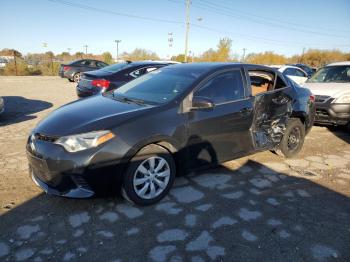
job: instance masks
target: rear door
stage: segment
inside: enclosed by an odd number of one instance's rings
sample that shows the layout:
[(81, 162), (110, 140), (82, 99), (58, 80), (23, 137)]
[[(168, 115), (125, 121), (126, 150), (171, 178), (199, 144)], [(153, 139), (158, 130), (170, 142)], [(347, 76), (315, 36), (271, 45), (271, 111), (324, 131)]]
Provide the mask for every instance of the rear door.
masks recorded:
[(236, 156), (241, 155), (252, 149), (252, 141), (249, 129), (252, 123), (253, 117), (253, 110), (251, 100), (246, 97), (246, 84), (243, 72), (240, 68), (223, 71), (215, 74), (211, 77), (196, 90), (193, 93), (193, 98), (199, 97), (209, 99), (214, 103), (214, 107), (210, 109), (194, 110), (188, 112), (188, 139), (187, 146), (189, 159), (192, 167), (202, 166), (208, 164), (215, 164), (232, 159)]
[[(279, 144), (282, 138), (288, 121), (292, 113), (293, 97), (294, 97), (293, 88), (286, 83), (278, 72), (261, 67), (249, 67), (246, 72), (248, 76), (254, 107), (254, 118), (251, 129), (255, 150), (272, 149)], [(264, 88), (257, 86), (258, 81), (256, 81), (257, 78), (261, 78), (261, 83), (264, 83)], [(256, 80), (253, 82), (250, 80), (252, 79)]]

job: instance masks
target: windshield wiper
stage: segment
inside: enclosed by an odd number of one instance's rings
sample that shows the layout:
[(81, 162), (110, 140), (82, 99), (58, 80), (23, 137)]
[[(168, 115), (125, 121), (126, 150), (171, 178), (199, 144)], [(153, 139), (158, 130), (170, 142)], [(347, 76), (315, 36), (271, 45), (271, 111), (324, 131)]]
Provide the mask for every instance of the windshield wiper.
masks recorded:
[(145, 103), (145, 101), (138, 99), (131, 98), (122, 96), (116, 96), (113, 92), (113, 97), (117, 100), (123, 102), (130, 103), (134, 103), (140, 105), (144, 105)]

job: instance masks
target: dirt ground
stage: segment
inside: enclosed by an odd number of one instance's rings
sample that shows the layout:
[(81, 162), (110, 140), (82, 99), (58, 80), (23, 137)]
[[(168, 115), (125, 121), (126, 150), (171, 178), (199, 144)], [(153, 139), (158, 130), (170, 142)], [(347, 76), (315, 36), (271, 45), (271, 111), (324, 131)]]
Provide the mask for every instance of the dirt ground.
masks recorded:
[(158, 204), (145, 208), (133, 206), (119, 198), (99, 198), (80, 200), (61, 198), (46, 195), (29, 179), (25, 149), (28, 134), (38, 121), (63, 104), (76, 100), (75, 85), (57, 77), (0, 77), (0, 95), (5, 99), (6, 111), (0, 118), (0, 261), (199, 261), (350, 261), (350, 133), (340, 128), (314, 127), (306, 139), (303, 150), (297, 158), (285, 160), (270, 152), (260, 153), (225, 163), (221, 167), (178, 178), (168, 197)]

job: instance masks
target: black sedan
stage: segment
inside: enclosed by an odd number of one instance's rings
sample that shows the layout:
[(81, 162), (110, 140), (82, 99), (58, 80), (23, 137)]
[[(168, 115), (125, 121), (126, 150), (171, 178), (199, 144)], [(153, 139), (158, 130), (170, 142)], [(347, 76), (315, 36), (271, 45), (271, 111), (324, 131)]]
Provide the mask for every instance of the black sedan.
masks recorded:
[(30, 174), (35, 183), (48, 193), (68, 197), (89, 197), (99, 192), (116, 191), (120, 189), (125, 198), (139, 205), (147, 205), (157, 202), (165, 196), (172, 186), (175, 176), (197, 168), (213, 165), (262, 150), (275, 150), (287, 157), (295, 156), (302, 148), (305, 136), (312, 126), (314, 118), (314, 98), (309, 90), (302, 88), (273, 69), (256, 65), (225, 63), (194, 63), (174, 65), (162, 68), (127, 83), (114, 91), (71, 103), (56, 110), (38, 124), (29, 136), (26, 149), (30, 168)]
[(108, 66), (96, 71), (86, 72), (80, 76), (81, 78), (76, 88), (77, 94), (80, 98), (103, 93), (108, 91), (113, 90), (130, 81), (141, 76), (157, 69), (174, 63), (172, 62), (166, 62), (144, 61), (140, 61), (138, 62), (132, 62), (120, 63)]
[(101, 61), (89, 59), (82, 59), (80, 60), (73, 61), (67, 64), (61, 64), (59, 71), (59, 75), (63, 78), (67, 78), (69, 81), (78, 83), (80, 79), (81, 73), (83, 72), (101, 69), (102, 68), (107, 66), (109, 65)]
[(2, 114), (4, 112), (5, 108), (4, 100), (1, 96), (0, 99), (0, 114)]

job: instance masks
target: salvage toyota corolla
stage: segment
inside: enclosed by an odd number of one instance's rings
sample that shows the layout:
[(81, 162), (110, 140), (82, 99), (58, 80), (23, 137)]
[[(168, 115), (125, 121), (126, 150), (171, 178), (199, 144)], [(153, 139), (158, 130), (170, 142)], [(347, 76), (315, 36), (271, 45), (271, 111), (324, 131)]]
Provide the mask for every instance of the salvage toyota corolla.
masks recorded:
[(264, 66), (228, 63), (193, 63), (175, 65), (159, 69), (132, 81), (111, 92), (65, 105), (55, 111), (39, 123), (29, 136), (26, 149), (30, 168), (30, 174), (34, 182), (48, 193), (63, 196), (80, 198), (89, 197), (102, 192), (121, 192), (126, 199), (140, 205), (147, 205), (157, 202), (165, 196), (172, 186), (175, 176), (196, 168), (213, 165), (262, 150), (274, 150), (290, 158), (301, 150), (305, 135), (311, 128), (314, 118), (314, 98), (308, 89), (302, 88), (273, 69)]

